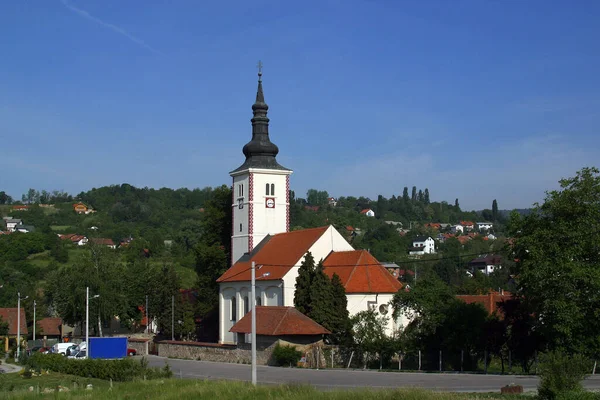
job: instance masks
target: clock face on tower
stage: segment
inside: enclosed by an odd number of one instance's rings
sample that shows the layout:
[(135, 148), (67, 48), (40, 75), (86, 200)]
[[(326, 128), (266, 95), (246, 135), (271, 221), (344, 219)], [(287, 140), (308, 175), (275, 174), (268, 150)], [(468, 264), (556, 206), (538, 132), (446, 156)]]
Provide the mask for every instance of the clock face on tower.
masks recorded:
[(265, 204), (266, 208), (275, 208), (275, 199), (273, 198), (266, 198)]

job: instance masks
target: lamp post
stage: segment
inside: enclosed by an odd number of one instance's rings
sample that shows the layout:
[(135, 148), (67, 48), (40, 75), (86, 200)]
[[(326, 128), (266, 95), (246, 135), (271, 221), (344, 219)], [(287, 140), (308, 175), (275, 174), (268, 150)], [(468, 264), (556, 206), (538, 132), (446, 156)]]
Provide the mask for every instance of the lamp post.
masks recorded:
[[(257, 382), (257, 373), (256, 360), (257, 356), (256, 341), (256, 287), (256, 266), (254, 261), (252, 261), (251, 268), (251, 335), (251, 375), (252, 385), (256, 386)], [(270, 273), (266, 273), (260, 276), (265, 277), (270, 275)]]
[(175, 318), (174, 313), (174, 303), (175, 297), (173, 294), (172, 299), (172, 334), (172, 341), (176, 340), (175, 339), (174, 330), (175, 323), (174, 325)]
[[(20, 318), (20, 310), (21, 296), (19, 291), (18, 293), (18, 300), (17, 321), (17, 351), (16, 356), (17, 354), (17, 360), (19, 359), (20, 355), (20, 348), (21, 344), (20, 337), (21, 332), (20, 331), (20, 323), (21, 325)], [(29, 297), (27, 296), (22, 299), (25, 300)]]
[[(89, 287), (86, 287), (86, 359), (89, 358), (90, 353), (90, 349), (91, 347), (89, 343)], [(101, 296), (97, 294), (92, 297), (93, 298), (97, 298)]]
[(36, 337), (36, 302), (34, 299), (33, 306), (33, 340), (35, 343)]

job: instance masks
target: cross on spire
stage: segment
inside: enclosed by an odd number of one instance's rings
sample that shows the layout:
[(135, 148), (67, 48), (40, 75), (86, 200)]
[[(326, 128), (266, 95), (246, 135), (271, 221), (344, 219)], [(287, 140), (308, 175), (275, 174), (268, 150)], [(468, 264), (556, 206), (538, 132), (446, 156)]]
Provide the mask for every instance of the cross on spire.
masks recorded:
[(263, 65), (261, 61), (259, 60), (257, 65), (258, 69), (259, 82), (261, 80), (262, 74), (262, 69)]

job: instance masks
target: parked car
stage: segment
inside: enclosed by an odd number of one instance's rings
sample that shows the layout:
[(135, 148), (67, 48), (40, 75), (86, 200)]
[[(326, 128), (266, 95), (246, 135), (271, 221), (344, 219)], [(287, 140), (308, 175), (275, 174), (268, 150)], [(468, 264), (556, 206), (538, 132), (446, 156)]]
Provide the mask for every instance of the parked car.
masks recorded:
[(78, 345), (74, 344), (73, 344), (67, 348), (65, 354), (68, 357), (75, 354), (79, 351)]
[(53, 351), (51, 352), (59, 354), (66, 355), (66, 353), (67, 349), (74, 345), (72, 344), (74, 343), (58, 343), (53, 346)]
[(127, 356), (133, 356), (137, 355), (137, 351), (135, 349), (129, 348), (127, 350)]

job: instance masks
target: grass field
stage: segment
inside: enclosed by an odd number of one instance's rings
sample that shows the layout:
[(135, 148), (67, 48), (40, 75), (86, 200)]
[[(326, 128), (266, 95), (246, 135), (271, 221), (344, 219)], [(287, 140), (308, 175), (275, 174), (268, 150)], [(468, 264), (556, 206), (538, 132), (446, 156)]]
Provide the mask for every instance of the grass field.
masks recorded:
[[(58, 399), (170, 399), (176, 400), (193, 399), (233, 399), (237, 400), (252, 399), (270, 399), (293, 400), (303, 399), (330, 400), (354, 399), (359, 400), (386, 400), (390, 399), (405, 400), (467, 400), (490, 399), (523, 399), (525, 396), (502, 396), (498, 394), (465, 394), (432, 392), (418, 389), (400, 390), (383, 390), (319, 391), (309, 386), (294, 385), (270, 386), (261, 386), (254, 388), (251, 384), (227, 381), (180, 380), (176, 379), (115, 383), (111, 389), (109, 382), (92, 379), (84, 379), (65, 375), (53, 374), (25, 379), (16, 374), (8, 374), (0, 377), (0, 398), (11, 399), (53, 398)], [(42, 394), (44, 390), (54, 389), (58, 385), (69, 388), (68, 392)], [(90, 382), (94, 387), (91, 391), (84, 388)], [(28, 391), (29, 386), (35, 387), (33, 393)], [(73, 385), (77, 381), (77, 388)], [(40, 389), (38, 394), (38, 384)]]

